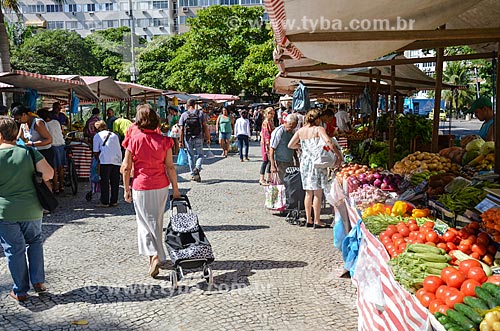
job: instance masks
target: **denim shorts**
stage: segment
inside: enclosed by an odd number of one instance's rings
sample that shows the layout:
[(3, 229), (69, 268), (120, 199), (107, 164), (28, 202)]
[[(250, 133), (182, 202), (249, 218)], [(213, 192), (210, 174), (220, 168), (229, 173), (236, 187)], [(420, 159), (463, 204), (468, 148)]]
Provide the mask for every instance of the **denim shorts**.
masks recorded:
[(65, 146), (63, 145), (59, 145), (61, 146), (53, 146), (54, 150), (54, 166), (55, 168), (62, 167), (66, 164), (66, 157)]
[(231, 137), (231, 133), (227, 133), (219, 132), (219, 139), (229, 140)]

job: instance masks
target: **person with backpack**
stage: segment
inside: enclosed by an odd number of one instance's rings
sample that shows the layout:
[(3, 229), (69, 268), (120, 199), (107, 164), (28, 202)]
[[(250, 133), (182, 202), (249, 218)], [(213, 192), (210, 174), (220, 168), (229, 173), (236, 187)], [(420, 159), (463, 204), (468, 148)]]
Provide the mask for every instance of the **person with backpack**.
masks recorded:
[(186, 148), (191, 175), (191, 180), (194, 181), (201, 182), (201, 178), (200, 174), (202, 162), (204, 156), (203, 145), (204, 139), (209, 146), (211, 142), (210, 134), (206, 122), (205, 114), (200, 110), (195, 108), (195, 100), (190, 98), (187, 102), (187, 111), (182, 114), (179, 120), (180, 134), (179, 148)]

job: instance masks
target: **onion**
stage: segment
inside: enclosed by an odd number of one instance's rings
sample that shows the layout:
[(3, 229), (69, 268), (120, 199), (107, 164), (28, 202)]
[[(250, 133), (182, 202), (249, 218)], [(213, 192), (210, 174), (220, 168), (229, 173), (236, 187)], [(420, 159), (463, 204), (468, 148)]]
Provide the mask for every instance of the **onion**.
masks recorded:
[(386, 184), (390, 184), (391, 182), (391, 178), (389, 177), (384, 177), (382, 180), (382, 182)]
[(382, 177), (382, 175), (380, 173), (376, 172), (373, 174), (373, 177), (376, 179), (381, 179)]
[(363, 184), (362, 188), (363, 187), (365, 189), (371, 187), (373, 187), (369, 184)]
[(362, 173), (358, 175), (358, 180), (363, 181), (365, 181), (367, 179), (367, 175), (363, 173)]
[(379, 187), (381, 186), (382, 182), (380, 179), (376, 179), (373, 183), (374, 186)]
[(389, 185), (384, 182), (382, 182), (382, 185), (381, 183), (380, 187), (382, 190), (387, 189), (388, 186)]

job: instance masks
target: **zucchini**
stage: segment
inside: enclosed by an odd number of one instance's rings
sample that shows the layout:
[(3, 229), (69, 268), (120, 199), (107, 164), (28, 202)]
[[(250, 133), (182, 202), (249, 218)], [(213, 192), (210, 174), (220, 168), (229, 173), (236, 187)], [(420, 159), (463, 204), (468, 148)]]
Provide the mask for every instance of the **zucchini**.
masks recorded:
[(470, 307), (464, 304), (458, 303), (454, 305), (454, 309), (459, 312), (463, 314), (467, 317), (474, 323), (475, 323), (477, 328), (483, 319), (482, 317), (477, 311)]
[(469, 296), (465, 296), (463, 302), (470, 307), (477, 310), (487, 310), (489, 309), (487, 304), (480, 298)]
[(477, 286), (475, 289), (476, 296), (486, 302), (486, 303), (490, 310), (491, 309), (495, 308), (497, 306), (496, 301), (496, 300), (488, 291), (481, 287)]
[(494, 297), (497, 304), (498, 307), (500, 304), (500, 286), (496, 285), (492, 283), (483, 283), (482, 286), (482, 288), (486, 290)]
[(407, 255), (412, 258), (416, 259), (420, 259), (427, 262), (435, 262), (446, 263), (450, 261), (451, 261), (451, 257), (447, 254), (443, 255), (431, 253), (408, 253)]
[(463, 314), (453, 309), (448, 309), (447, 314), (448, 317), (461, 328), (466, 330), (475, 329), (476, 325), (467, 317)]
[(410, 244), (407, 249), (409, 252), (420, 253), (428, 253), (441, 255), (445, 255), (446, 251), (443, 249), (429, 245), (416, 243), (417, 244)]

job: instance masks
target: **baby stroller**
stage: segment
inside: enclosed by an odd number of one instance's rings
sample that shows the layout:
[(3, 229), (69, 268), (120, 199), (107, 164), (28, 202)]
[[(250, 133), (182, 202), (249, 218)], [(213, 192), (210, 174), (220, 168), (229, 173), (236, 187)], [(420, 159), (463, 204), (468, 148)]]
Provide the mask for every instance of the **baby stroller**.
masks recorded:
[(305, 215), (303, 203), (305, 196), (305, 191), (303, 190), (301, 176), (300, 172), (300, 168), (296, 167), (288, 167), (285, 173), (284, 180), (286, 200), (286, 207), (285, 211), (288, 212), (285, 220), (289, 223), (293, 225), (305, 225), (299, 219)]
[(171, 215), (170, 220), (165, 232), (165, 243), (174, 268), (170, 275), (171, 286), (175, 290), (178, 286), (178, 281), (184, 278), (184, 269), (193, 269), (202, 268), (203, 272), (203, 277), (208, 284), (210, 290), (213, 285), (213, 275), (212, 270), (209, 264), (214, 261), (214, 257), (211, 246), (202, 229), (199, 224), (197, 215), (192, 212), (191, 206), (188, 198), (185, 194), (178, 199), (174, 199), (170, 195), (170, 211)]
[(91, 201), (92, 199), (93, 194), (101, 192), (100, 191), (100, 182), (99, 167), (99, 163), (98, 159), (94, 158), (92, 158), (92, 160), (89, 179), (90, 181), (90, 185), (91, 189), (90, 190), (86, 195), (85, 197), (86, 201)]

